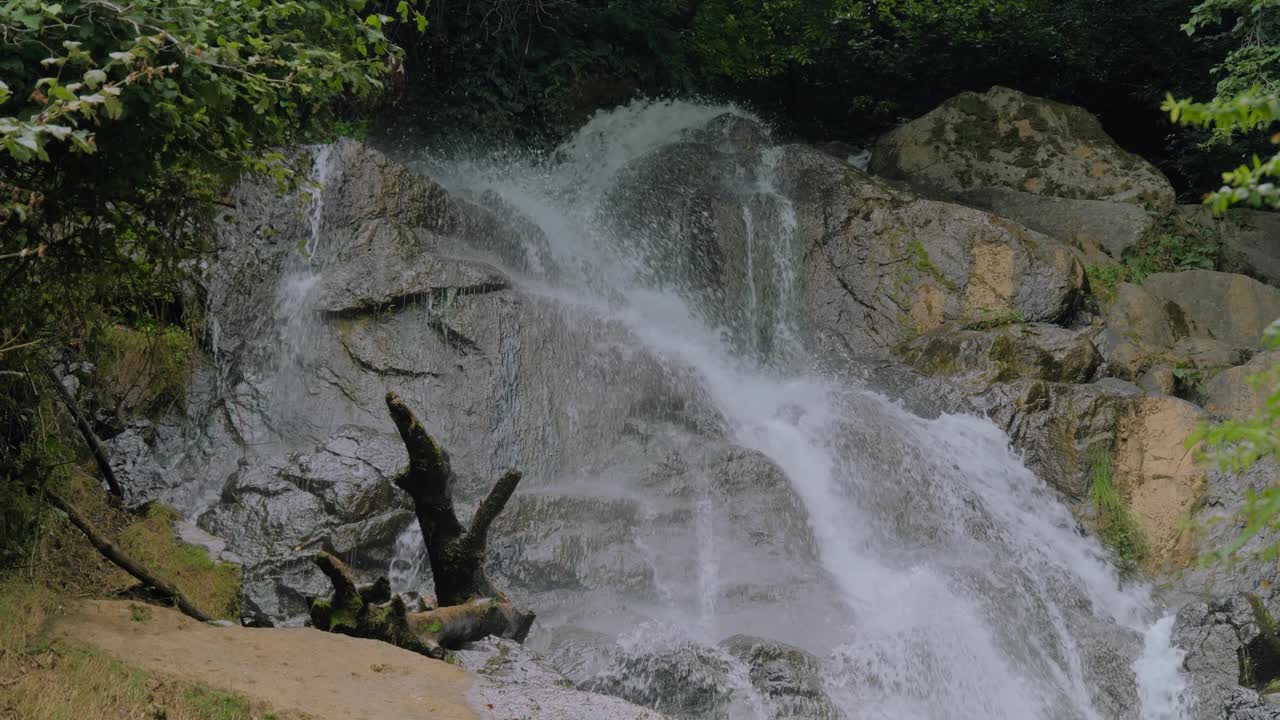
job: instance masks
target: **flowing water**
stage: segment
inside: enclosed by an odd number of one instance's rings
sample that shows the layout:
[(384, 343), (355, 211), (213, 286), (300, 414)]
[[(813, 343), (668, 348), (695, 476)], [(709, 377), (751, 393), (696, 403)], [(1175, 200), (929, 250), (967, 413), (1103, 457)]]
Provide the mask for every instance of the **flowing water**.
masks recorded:
[[(521, 492), (544, 497), (626, 498), (641, 508), (627, 529), (652, 573), (652, 591), (562, 592), (545, 608), (530, 643), (554, 655), (575, 682), (664, 706), (664, 696), (703, 686), (718, 700), (686, 702), (686, 714), (713, 717), (769, 717), (770, 698), (750, 681), (749, 668), (720, 644), (729, 634), (744, 633), (796, 645), (817, 657), (820, 689), (844, 717), (873, 719), (1176, 719), (1185, 716), (1179, 653), (1169, 646), (1170, 618), (1159, 618), (1145, 587), (1121, 584), (1096, 541), (1080, 534), (1071, 515), (1017, 457), (1004, 433), (986, 419), (954, 415), (918, 417), (891, 398), (820, 369), (829, 365), (804, 350), (795, 208), (778, 187), (779, 148), (767, 149), (724, 179), (744, 230), (744, 249), (729, 269), (745, 275), (732, 291), (712, 291), (671, 278), (697, 272), (681, 266), (685, 227), (617, 221), (659, 198), (664, 188), (618, 194), (631, 163), (696, 131), (719, 116), (747, 116), (733, 107), (667, 101), (637, 104), (598, 116), (551, 156), (497, 163), (417, 156), (418, 167), (460, 196), (497, 197), (547, 236), (546, 258), (507, 269), (527, 297), (621, 328), (629, 342), (657, 361), (724, 430), (718, 441), (765, 455), (785, 475), (785, 492), (797, 500), (803, 516), (790, 538), (768, 538), (755, 545), (735, 531), (737, 497), (717, 495), (714, 472), (695, 468), (683, 474), (679, 493), (659, 498), (622, 456), (612, 466), (606, 454), (560, 477), (537, 472), (533, 454), (558, 450), (509, 447), (512, 460), (536, 468)], [(318, 236), (283, 282), (277, 316), (288, 319), (279, 338), (289, 373), (306, 372), (306, 299), (321, 266), (311, 260), (321, 246)], [(411, 587), (422, 571), (420, 535), (412, 527), (400, 536), (390, 574), (397, 588)], [(575, 413), (609, 405), (609, 397), (565, 397)], [(779, 558), (776, 546), (812, 543), (811, 563), (803, 552)], [(592, 643), (560, 643), (578, 629), (591, 635)], [(678, 509), (680, 533), (662, 530)], [(313, 198), (316, 236), (324, 197)], [(671, 442), (699, 443), (696, 434)]]

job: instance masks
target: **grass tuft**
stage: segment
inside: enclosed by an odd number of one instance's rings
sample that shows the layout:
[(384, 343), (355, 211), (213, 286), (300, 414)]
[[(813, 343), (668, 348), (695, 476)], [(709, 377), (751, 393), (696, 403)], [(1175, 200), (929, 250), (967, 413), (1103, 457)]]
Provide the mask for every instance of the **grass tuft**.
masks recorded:
[(1130, 577), (1138, 573), (1147, 556), (1147, 546), (1141, 531), (1129, 510), (1126, 500), (1116, 489), (1113, 480), (1111, 450), (1102, 445), (1095, 445), (1089, 449), (1091, 481), (1090, 486), (1090, 500), (1098, 514), (1098, 534), (1122, 577)]

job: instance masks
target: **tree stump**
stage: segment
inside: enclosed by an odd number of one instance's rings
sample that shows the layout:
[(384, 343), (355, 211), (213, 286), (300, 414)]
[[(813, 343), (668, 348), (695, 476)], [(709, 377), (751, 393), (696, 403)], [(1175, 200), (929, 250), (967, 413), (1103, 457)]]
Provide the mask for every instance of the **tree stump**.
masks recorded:
[(445, 649), (457, 649), (464, 643), (493, 635), (523, 642), (535, 617), (533, 613), (518, 608), (494, 588), (483, 568), (488, 530), (517, 487), (522, 475), (513, 469), (502, 476), (479, 506), (468, 528), (464, 529), (455, 512), (451, 493), (454, 477), (448, 457), (396, 393), (388, 391), (385, 403), (406, 447), (410, 464), (393, 481), (412, 498), (433, 574), (439, 608), (410, 613), (402, 598), (391, 594), (385, 577), (368, 586), (357, 586), (348, 568), (339, 559), (322, 552), (313, 559), (335, 588), (330, 600), (312, 600), (310, 607), (311, 622), (319, 629), (383, 641), (433, 657), (443, 657)]

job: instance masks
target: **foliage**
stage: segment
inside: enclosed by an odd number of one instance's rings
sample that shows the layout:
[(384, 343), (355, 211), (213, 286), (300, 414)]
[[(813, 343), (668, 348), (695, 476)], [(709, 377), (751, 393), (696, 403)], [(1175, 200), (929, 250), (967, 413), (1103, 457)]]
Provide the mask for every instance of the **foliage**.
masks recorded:
[(1089, 454), (1091, 479), (1090, 488), (1090, 501), (1098, 514), (1098, 533), (1100, 539), (1111, 555), (1114, 563), (1122, 576), (1130, 576), (1137, 573), (1147, 555), (1146, 543), (1123, 498), (1114, 486), (1112, 475), (1112, 461), (1110, 449), (1100, 444), (1090, 447)]
[[(0, 499), (0, 554), (12, 549), (11, 537), (29, 538), (38, 523), (26, 502), (38, 502), (50, 469), (66, 459), (49, 457), (50, 438), (66, 428), (56, 407), (43, 407), (42, 369), (66, 349), (124, 357), (134, 336), (110, 330), (116, 323), (140, 327), (156, 351), (142, 354), (158, 362), (162, 380), (155, 402), (171, 402), (181, 396), (176, 386), (191, 339), (156, 328), (190, 323), (194, 303), (186, 281), (210, 247), (212, 222), (228, 185), (245, 173), (264, 173), (283, 185), (296, 181), (280, 149), (328, 133), (326, 125), (349, 114), (351, 104), (369, 105), (399, 70), (402, 55), (387, 33), (422, 29), (426, 20), (415, 3), (359, 0), (139, 0), (119, 4), (102, 0), (13, 0), (0, 5), (0, 73), (0, 282), (0, 392), (0, 475), (6, 488)], [(20, 514), (30, 519), (22, 528), (11, 521)]]
[(1122, 281), (1141, 285), (1151, 274), (1197, 269), (1218, 269), (1224, 261), (1222, 244), (1213, 231), (1205, 228), (1183, 227), (1161, 233), (1124, 250), (1118, 264), (1090, 265), (1085, 270), (1093, 293), (1104, 306), (1115, 301), (1117, 285)]
[(1228, 32), (1236, 44), (1213, 70), (1213, 74), (1218, 77), (1217, 94), (1219, 98), (1236, 98), (1250, 91), (1274, 96), (1280, 89), (1280, 77), (1275, 73), (1280, 67), (1280, 45), (1273, 41), (1280, 29), (1280, 15), (1275, 14), (1276, 4), (1270, 0), (1204, 0), (1192, 10), (1190, 18), (1182, 27), (1189, 36), (1203, 31), (1228, 25)]
[(983, 317), (965, 324), (963, 329), (970, 330), (986, 330), (1013, 324), (1019, 324), (1024, 322), (1024, 318), (1018, 308), (999, 311), (984, 311)]
[[(4, 260), (0, 305), (12, 335), (37, 339), (56, 327), (74, 337), (88, 308), (173, 302), (173, 287), (191, 259), (206, 249), (208, 224), (225, 184), (245, 172), (266, 172), (285, 183), (291, 176), (277, 148), (295, 143), (339, 104), (378, 93), (399, 57), (381, 29), (394, 18), (362, 11), (364, 1), (141, 0), (119, 5), (101, 0), (70, 0), (55, 4), (17, 0), (0, 6), (0, 32), (6, 44), (0, 125), (0, 253)], [(399, 3), (405, 19), (412, 11), (406, 3)]]
[[(1220, 137), (1262, 130), (1280, 118), (1280, 45), (1273, 40), (1280, 25), (1278, 6), (1270, 0), (1205, 0), (1194, 8), (1190, 18), (1183, 28), (1189, 36), (1227, 24), (1234, 46), (1212, 71), (1218, 78), (1216, 97), (1207, 102), (1197, 102), (1168, 94), (1162, 107), (1175, 123), (1213, 130)], [(1280, 171), (1280, 154), (1265, 159), (1255, 154), (1249, 162), (1223, 174), (1223, 185), (1205, 199), (1218, 212), (1236, 204), (1246, 203), (1254, 207), (1280, 207), (1280, 193), (1273, 181)]]
[(190, 332), (174, 326), (152, 325), (137, 329), (115, 324), (103, 324), (95, 328), (89, 340), (86, 354), (95, 367), (99, 406), (117, 416), (123, 416), (124, 410), (147, 414), (161, 412), (176, 404), (184, 403), (195, 351), (195, 344)]

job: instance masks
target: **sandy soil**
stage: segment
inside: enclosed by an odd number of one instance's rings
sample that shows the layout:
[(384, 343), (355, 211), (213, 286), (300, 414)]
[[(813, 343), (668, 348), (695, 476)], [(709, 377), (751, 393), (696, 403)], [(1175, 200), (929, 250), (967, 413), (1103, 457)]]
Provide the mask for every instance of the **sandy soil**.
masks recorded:
[(175, 611), (152, 606), (139, 613), (126, 601), (91, 601), (56, 622), (52, 630), (55, 636), (101, 648), (120, 660), (146, 670), (194, 680), (264, 702), (275, 710), (320, 720), (483, 720), (464, 699), (472, 684), (472, 676), (460, 668), (423, 657), (380, 642), (355, 639), (309, 629), (256, 629), (199, 624)]

